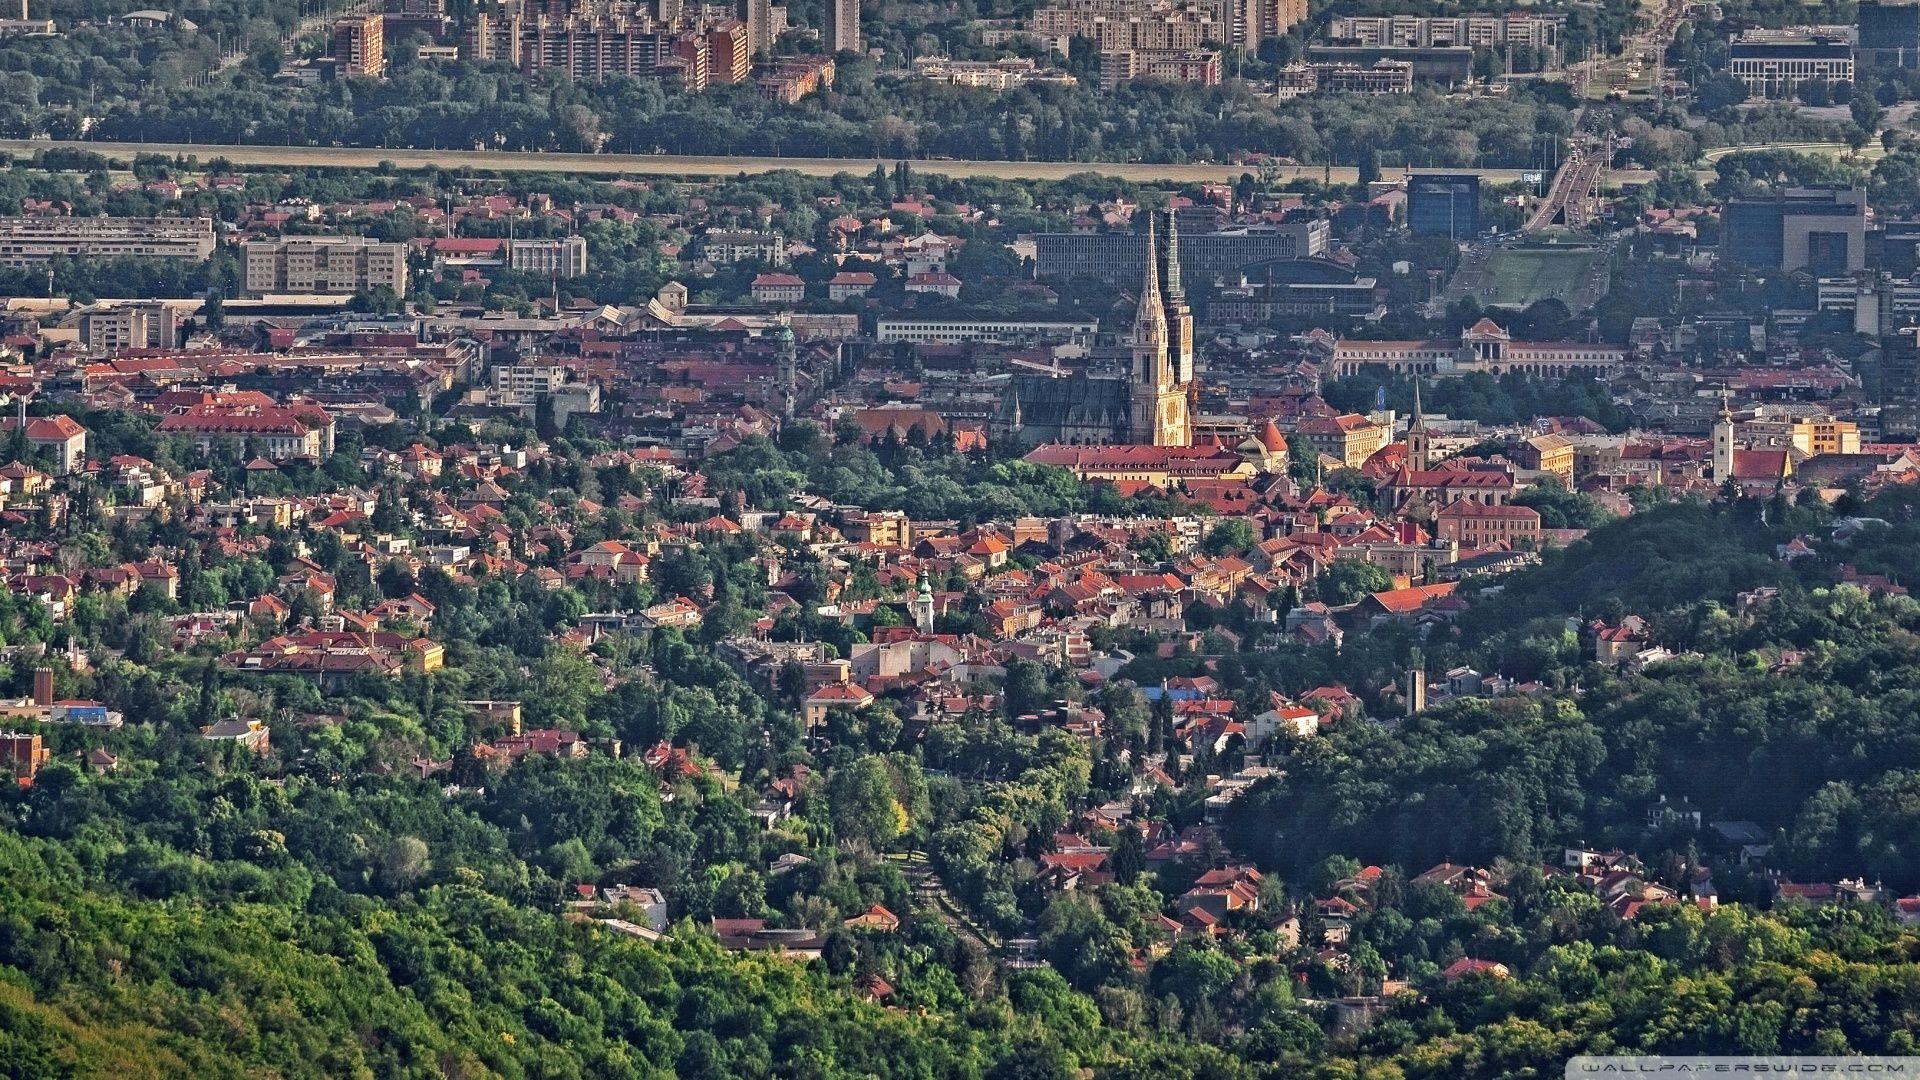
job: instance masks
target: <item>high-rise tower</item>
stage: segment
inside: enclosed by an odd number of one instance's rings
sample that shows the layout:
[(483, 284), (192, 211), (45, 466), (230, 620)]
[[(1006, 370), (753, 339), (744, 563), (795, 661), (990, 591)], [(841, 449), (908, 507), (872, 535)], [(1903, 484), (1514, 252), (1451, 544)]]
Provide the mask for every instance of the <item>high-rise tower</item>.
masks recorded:
[(772, 9), (771, 0), (736, 0), (736, 15), (746, 28), (748, 48), (756, 60), (770, 53), (773, 45)]
[(858, 52), (862, 50), (860, 19), (861, 0), (827, 0), (825, 7), (825, 25), (823, 35), (823, 44), (827, 53)]

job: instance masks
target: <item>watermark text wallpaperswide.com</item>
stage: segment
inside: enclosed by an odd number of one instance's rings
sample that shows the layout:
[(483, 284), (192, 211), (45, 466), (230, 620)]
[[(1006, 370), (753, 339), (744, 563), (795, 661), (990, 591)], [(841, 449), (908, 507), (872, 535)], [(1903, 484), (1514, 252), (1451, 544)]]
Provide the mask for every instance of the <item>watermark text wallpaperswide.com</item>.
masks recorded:
[(1566, 1064), (1565, 1080), (1598, 1080), (1609, 1077), (1763, 1076), (1776, 1077), (1910, 1077), (1920, 1080), (1920, 1057), (1745, 1055), (1622, 1055), (1614, 1056), (1577, 1056)]

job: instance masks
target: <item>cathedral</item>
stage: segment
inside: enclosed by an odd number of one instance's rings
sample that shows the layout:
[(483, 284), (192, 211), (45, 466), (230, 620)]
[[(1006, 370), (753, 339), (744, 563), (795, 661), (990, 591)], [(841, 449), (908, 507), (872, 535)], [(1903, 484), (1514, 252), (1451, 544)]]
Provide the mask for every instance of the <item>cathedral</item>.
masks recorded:
[(1030, 445), (1048, 443), (1190, 446), (1194, 360), (1193, 312), (1186, 301), (1179, 268), (1178, 234), (1172, 209), (1166, 212), (1167, 240), (1163, 250), (1157, 243), (1151, 216), (1148, 223), (1146, 269), (1130, 334), (1128, 372), (1124, 378), (1077, 374), (1063, 377), (1016, 373), (1003, 398), (999, 425), (1001, 432)]

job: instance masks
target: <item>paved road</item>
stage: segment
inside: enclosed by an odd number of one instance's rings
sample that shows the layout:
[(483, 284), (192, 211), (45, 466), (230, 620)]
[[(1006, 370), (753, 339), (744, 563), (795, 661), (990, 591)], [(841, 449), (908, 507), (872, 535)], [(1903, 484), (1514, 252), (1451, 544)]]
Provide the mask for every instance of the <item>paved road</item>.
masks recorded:
[[(845, 172), (864, 174), (893, 159), (809, 158), (552, 153), (540, 152), (419, 150), (164, 143), (118, 143), (83, 141), (0, 139), (0, 150), (21, 155), (44, 149), (63, 148), (86, 150), (124, 161), (140, 153), (196, 156), (203, 161), (219, 156), (242, 166), (372, 168), (385, 161), (401, 168), (424, 168), (706, 177), (788, 170), (823, 177)], [(1231, 182), (1243, 174), (1258, 171), (1253, 165), (1177, 165), (971, 160), (917, 160), (909, 163), (915, 171), (929, 174), (1020, 180), (1055, 180), (1089, 171), (1133, 182)], [(1518, 182), (1522, 171), (1511, 169), (1469, 170), (1494, 183)], [(1281, 168), (1281, 177), (1318, 179), (1329, 174), (1318, 166)], [(1335, 182), (1353, 183), (1357, 178), (1355, 169), (1336, 167), (1329, 173)], [(1652, 174), (1612, 173), (1621, 180), (1650, 179)]]
[(1853, 154), (1863, 159), (1871, 161), (1885, 156), (1885, 150), (1875, 142), (1855, 153), (1846, 143), (1824, 142), (1777, 142), (1773, 143), (1708, 148), (1702, 154), (1702, 160), (1710, 164), (1733, 154), (1769, 150), (1785, 150), (1817, 155), (1838, 156)]

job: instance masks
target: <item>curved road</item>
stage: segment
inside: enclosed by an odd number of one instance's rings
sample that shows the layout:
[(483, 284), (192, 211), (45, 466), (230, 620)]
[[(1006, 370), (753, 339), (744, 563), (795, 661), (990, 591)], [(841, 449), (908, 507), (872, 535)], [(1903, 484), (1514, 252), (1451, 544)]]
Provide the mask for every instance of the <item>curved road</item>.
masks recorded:
[[(787, 170), (822, 178), (845, 172), (863, 174), (894, 161), (890, 158), (791, 158), (756, 156), (702, 156), (438, 150), (163, 143), (125, 143), (64, 140), (0, 139), (0, 151), (21, 154), (56, 148), (85, 150), (123, 161), (143, 153), (170, 156), (223, 157), (237, 165), (264, 167), (324, 167), (369, 169), (388, 161), (398, 168), (708, 177)], [(942, 159), (909, 161), (913, 171), (963, 178), (975, 177), (1014, 180), (1057, 180), (1076, 174), (1092, 172), (1132, 182), (1230, 182), (1259, 168), (1252, 165), (1182, 165), (1123, 163), (1031, 162)], [(1522, 175), (1518, 169), (1466, 169), (1493, 183), (1516, 183)], [(1282, 179), (1318, 179), (1330, 174), (1317, 165), (1280, 168)], [(1336, 166), (1329, 172), (1335, 182), (1356, 183), (1356, 169)], [(1613, 175), (1626, 180), (1651, 178), (1651, 174), (1621, 173)]]

